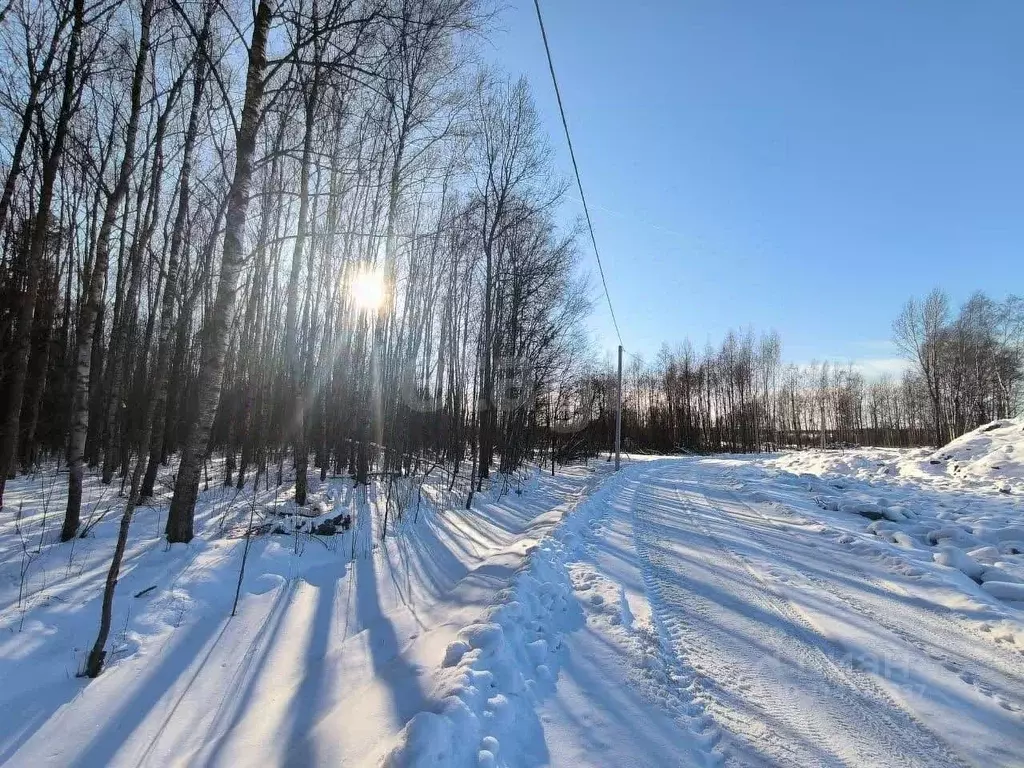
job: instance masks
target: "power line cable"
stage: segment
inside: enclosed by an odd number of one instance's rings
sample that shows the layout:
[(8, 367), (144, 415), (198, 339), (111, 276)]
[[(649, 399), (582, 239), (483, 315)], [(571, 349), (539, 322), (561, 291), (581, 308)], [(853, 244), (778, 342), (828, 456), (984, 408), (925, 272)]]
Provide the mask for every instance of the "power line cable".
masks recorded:
[(564, 109), (556, 76), (549, 44), (542, 16), (539, 0), (534, 0), (537, 17), (547, 57), (551, 77), (576, 179), (584, 210), (590, 236), (609, 310), (620, 346), (622, 345), (622, 338), (612, 304), (599, 252), (588, 206), (582, 184)]

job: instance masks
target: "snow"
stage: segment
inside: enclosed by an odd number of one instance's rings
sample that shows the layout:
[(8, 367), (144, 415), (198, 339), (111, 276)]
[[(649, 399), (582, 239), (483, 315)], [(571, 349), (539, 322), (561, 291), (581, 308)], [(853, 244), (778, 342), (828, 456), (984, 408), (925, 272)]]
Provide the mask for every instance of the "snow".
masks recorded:
[(1011, 582), (992, 580), (983, 582), (982, 586), (984, 590), (995, 597), (1005, 600), (1020, 601), (1024, 601), (1024, 584), (1017, 582)]
[[(310, 479), (311, 507), (301, 515), (287, 499), (289, 486), (242, 492), (216, 487), (203, 492), (194, 542), (167, 548), (160, 536), (166, 496), (138, 512), (117, 597), (109, 668), (94, 682), (74, 677), (95, 631), (99, 597), (119, 512), (116, 490), (88, 481), (86, 515), (95, 521), (87, 538), (56, 545), (64, 477), (53, 470), (10, 483), (8, 493), (21, 515), (0, 521), (0, 765), (288, 765), (487, 766), (950, 765), (1019, 766), (1024, 744), (1024, 436), (1019, 420), (984, 426), (937, 451), (866, 449), (738, 456), (637, 459), (615, 474), (605, 462), (524, 476), (478, 495), (472, 511), (444, 501), (442, 487), (406, 488), (383, 542), (384, 489), (353, 491), (347, 478)], [(237, 616), (229, 617), (251, 511), (262, 534), (252, 539)], [(352, 527), (332, 536), (310, 535), (319, 523), (351, 513)]]
[[(416, 716), (390, 755), (391, 765), (836, 765), (1017, 765), (1024, 750), (1024, 648), (1016, 544), (1023, 511), (991, 476), (921, 471), (921, 452), (867, 450), (710, 459), (656, 459), (635, 463), (610, 480), (533, 554), (503, 607), (491, 608), (502, 642), (475, 643), (476, 624), (449, 650), (444, 663), (460, 670), (443, 705)], [(521, 609), (540, 583), (557, 596), (548, 607)], [(491, 707), (496, 699), (518, 726), (510, 732)], [(481, 693), (475, 683), (485, 671), (485, 683), (498, 686)]]
[(1024, 492), (1024, 421), (1017, 419), (1008, 419), (984, 425), (957, 439), (925, 458), (905, 467), (903, 471), (910, 475), (915, 471), (924, 474), (932, 473), (956, 478), (965, 483), (971, 483), (983, 486), (991, 484), (1003, 493)]
[(419, 713), (406, 726), (399, 742), (384, 763), (389, 766), (470, 765), (475, 757), (481, 765), (495, 762), (505, 750), (522, 756), (536, 743), (540, 725), (535, 710), (535, 702), (553, 682), (562, 658), (562, 638), (582, 621), (580, 606), (574, 598), (565, 563), (579, 545), (578, 529), (609, 491), (607, 487), (584, 500), (585, 509), (565, 517), (548, 537), (533, 549), (502, 601), (487, 610), (483, 620), (460, 629), (457, 639), (447, 646), (442, 666), (454, 668), (437, 710)]
[(933, 559), (940, 564), (957, 570), (980, 583), (982, 574), (986, 571), (985, 567), (959, 549), (953, 546), (946, 545), (941, 547), (939, 551), (933, 554)]
[[(53, 543), (63, 509), (66, 475), (52, 471), (8, 484), (11, 509), (22, 507), (20, 526), (31, 554), (22, 608), (17, 605), (23, 551), (10, 516), (3, 520), (0, 544), (0, 764), (94, 766), (191, 764), (232, 765), (371, 763), (379, 759), (408, 720), (434, 700), (430, 675), (462, 624), (471, 624), (514, 578), (525, 554), (559, 521), (567, 503), (579, 497), (599, 476), (580, 466), (551, 477), (534, 473), (505, 492), (480, 493), (471, 512), (451, 504), (436, 510), (429, 502), (439, 489), (426, 487), (420, 510), (413, 500), (394, 537), (379, 541), (384, 503), (382, 487), (353, 491), (348, 478), (309, 479), (316, 517), (305, 519), (287, 500), (291, 485), (242, 491), (214, 486), (202, 493), (193, 543), (168, 548), (161, 537), (167, 498), (138, 510), (116, 599), (108, 669), (94, 682), (75, 677), (96, 634), (102, 585), (119, 518), (117, 490), (88, 478), (84, 519), (107, 512), (86, 538), (62, 545)], [(250, 510), (255, 502), (257, 528), (285, 530), (252, 539), (237, 617), (230, 617)], [(353, 514), (353, 530), (329, 537), (307, 533), (320, 520), (344, 511)]]
[[(1024, 582), (1024, 513), (1024, 420), (994, 421), (967, 434), (936, 451), (898, 451), (883, 449), (866, 449), (851, 451), (815, 451), (782, 455), (766, 463), (781, 484), (814, 490), (817, 504), (826, 511), (863, 516), (875, 521), (866, 530), (884, 541), (918, 552), (927, 552), (936, 563), (962, 574), (979, 585), (992, 581), (1013, 583)], [(975, 598), (999, 597), (1006, 589), (972, 590)], [(839, 518), (845, 526), (851, 521)]]
[(1024, 495), (1024, 419), (1005, 419), (984, 425), (954, 440), (938, 450), (920, 449), (905, 451), (893, 449), (870, 449), (846, 451), (810, 451), (787, 454), (778, 465), (798, 474), (813, 476), (829, 475), (835, 482), (841, 477), (867, 478), (886, 475), (938, 488), (962, 491), (969, 489), (984, 493), (993, 491), (1009, 495)]

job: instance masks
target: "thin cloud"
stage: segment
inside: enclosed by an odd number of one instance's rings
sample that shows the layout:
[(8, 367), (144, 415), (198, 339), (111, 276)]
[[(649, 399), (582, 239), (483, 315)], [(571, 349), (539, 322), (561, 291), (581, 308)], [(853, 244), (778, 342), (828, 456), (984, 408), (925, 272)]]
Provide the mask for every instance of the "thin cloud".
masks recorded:
[(910, 361), (900, 357), (880, 357), (878, 358), (870, 358), (852, 361), (853, 367), (868, 379), (878, 379), (884, 376), (899, 377), (910, 368)]

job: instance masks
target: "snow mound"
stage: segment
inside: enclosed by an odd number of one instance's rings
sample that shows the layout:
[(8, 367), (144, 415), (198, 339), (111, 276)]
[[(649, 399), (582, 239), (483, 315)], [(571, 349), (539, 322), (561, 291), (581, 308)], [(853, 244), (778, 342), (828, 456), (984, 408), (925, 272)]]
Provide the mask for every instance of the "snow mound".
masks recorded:
[[(897, 449), (874, 448), (853, 451), (841, 450), (813, 450), (785, 452), (772, 460), (773, 467), (782, 471), (779, 482), (800, 487), (809, 487), (814, 490), (837, 489), (836, 483), (846, 485), (851, 477), (863, 480), (881, 476), (888, 476), (897, 473), (896, 464), (908, 454)], [(925, 456), (925, 451), (915, 451), (911, 455), (915, 457)]]
[(887, 499), (873, 499), (862, 494), (858, 495), (854, 494), (850, 498), (845, 499), (829, 496), (821, 496), (815, 497), (815, 501), (823, 510), (861, 516), (873, 520), (888, 520), (894, 522), (901, 522), (909, 519), (914, 516), (905, 506), (889, 504)]
[[(810, 499), (819, 510), (818, 519), (845, 535), (866, 530), (890, 558), (908, 558), (909, 568), (931, 573), (940, 581), (991, 605), (991, 598), (1018, 603), (1018, 589), (999, 585), (1024, 583), (1024, 427), (1024, 418), (994, 421), (965, 434), (937, 451), (926, 449), (903, 450), (876, 448), (849, 450), (814, 450), (779, 454), (764, 461), (776, 495), (798, 509), (802, 499)], [(751, 492), (755, 502), (768, 495), (762, 487)]]
[(979, 563), (961, 550), (955, 547), (946, 545), (941, 547), (940, 551), (933, 554), (933, 559), (940, 564), (960, 571), (973, 580), (980, 582), (985, 566)]
[(1001, 492), (1010, 494), (1024, 491), (1024, 418), (994, 421), (969, 432), (921, 459), (910, 459), (901, 468), (901, 474), (923, 474), (942, 475), (975, 482), (991, 483)]
[(994, 581), (988, 581), (982, 584), (983, 589), (994, 597), (1003, 600), (1020, 601), (1024, 602), (1024, 584), (1012, 582)]

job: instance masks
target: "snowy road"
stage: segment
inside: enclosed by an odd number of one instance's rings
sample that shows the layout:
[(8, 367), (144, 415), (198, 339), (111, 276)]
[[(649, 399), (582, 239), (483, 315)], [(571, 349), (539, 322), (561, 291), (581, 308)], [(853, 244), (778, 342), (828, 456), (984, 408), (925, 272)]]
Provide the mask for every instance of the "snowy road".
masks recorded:
[[(1024, 660), (1020, 650), (996, 641), (970, 610), (950, 610), (942, 585), (929, 581), (927, 572), (843, 532), (806, 495), (787, 488), (750, 461), (679, 459), (633, 466), (626, 472), (590, 540), (586, 557), (573, 567), (582, 604), (588, 608), (587, 630), (570, 635), (567, 669), (554, 696), (541, 707), (555, 765), (581, 759), (596, 746), (611, 744), (601, 764), (656, 764), (673, 765), (723, 761), (736, 766), (1019, 766), (1024, 764)], [(604, 713), (620, 704), (581, 694), (571, 672), (596, 652), (595, 635), (628, 649), (630, 636), (643, 635), (644, 614), (659, 639), (660, 664), (683, 696), (676, 752), (653, 746), (649, 719), (666, 711), (665, 695), (657, 691), (625, 719), (638, 723), (634, 735), (600, 740), (597, 735), (616, 727)], [(605, 622), (605, 612), (590, 610), (586, 592), (603, 590), (606, 596), (622, 591), (631, 613), (641, 618), (633, 627)], [(700, 757), (692, 742), (715, 744)], [(633, 674), (640, 691), (651, 675)], [(635, 666), (647, 672), (651, 664), (642, 654)], [(636, 762), (637, 749), (647, 756)]]

